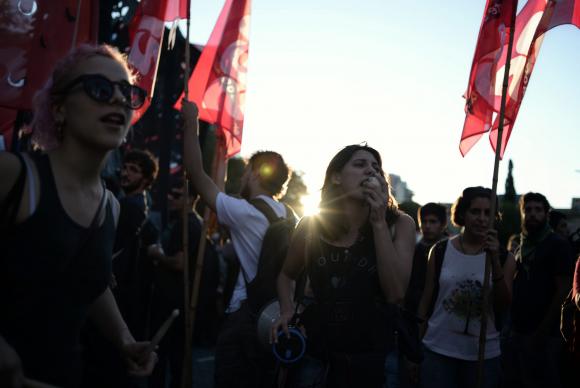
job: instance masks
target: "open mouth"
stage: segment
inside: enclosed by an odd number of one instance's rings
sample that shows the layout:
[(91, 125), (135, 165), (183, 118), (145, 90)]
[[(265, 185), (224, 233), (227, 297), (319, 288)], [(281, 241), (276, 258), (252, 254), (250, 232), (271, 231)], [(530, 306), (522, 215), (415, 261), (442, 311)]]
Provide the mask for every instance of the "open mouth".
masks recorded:
[(100, 118), (100, 121), (107, 124), (118, 125), (122, 126), (126, 124), (126, 119), (124, 115), (119, 113), (110, 113), (106, 115), (105, 115)]

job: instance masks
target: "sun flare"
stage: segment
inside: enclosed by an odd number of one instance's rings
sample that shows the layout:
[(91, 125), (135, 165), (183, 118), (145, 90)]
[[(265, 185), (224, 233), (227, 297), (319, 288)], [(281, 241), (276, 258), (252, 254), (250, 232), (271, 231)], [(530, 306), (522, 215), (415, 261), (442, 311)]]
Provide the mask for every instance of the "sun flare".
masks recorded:
[(303, 206), (304, 216), (310, 216), (318, 214), (320, 210), (319, 207), (320, 197), (319, 193), (312, 194), (310, 193), (301, 197), (300, 201)]

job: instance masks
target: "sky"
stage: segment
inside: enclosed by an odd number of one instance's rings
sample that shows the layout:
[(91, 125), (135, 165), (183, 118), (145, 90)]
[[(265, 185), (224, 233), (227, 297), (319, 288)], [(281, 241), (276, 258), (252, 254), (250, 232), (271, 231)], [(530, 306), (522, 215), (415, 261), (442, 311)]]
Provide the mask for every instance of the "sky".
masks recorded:
[[(280, 152), (292, 168), (303, 172), (310, 194), (305, 200), (307, 207), (317, 202), (326, 167), (332, 157), (345, 145), (366, 142), (382, 154), (384, 171), (401, 176), (415, 194), (414, 201), (423, 204), (427, 202), (453, 202), (465, 187), (479, 185), (491, 187), (494, 156), (486, 134), (463, 159), (458, 147), (465, 116), (463, 94), (466, 88), (484, 7), (486, 0), (411, 0), (402, 2), (391, 0), (253, 0), (250, 28), (246, 107), (241, 156), (248, 156), (258, 150), (268, 149)], [(508, 159), (513, 160), (515, 188), (518, 193), (533, 191), (544, 193), (555, 208), (571, 208), (571, 197), (580, 197), (580, 77), (580, 30), (573, 26), (560, 26), (547, 33), (504, 157), (499, 170), (498, 193), (503, 193)], [(191, 0), (191, 41), (205, 45), (223, 4), (223, 0)]]

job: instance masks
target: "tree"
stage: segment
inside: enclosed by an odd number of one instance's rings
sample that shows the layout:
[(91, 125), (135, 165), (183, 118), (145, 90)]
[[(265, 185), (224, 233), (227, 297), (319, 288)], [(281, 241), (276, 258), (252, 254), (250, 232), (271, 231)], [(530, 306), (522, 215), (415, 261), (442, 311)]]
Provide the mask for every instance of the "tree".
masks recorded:
[(280, 200), (293, 208), (296, 213), (302, 218), (304, 211), (303, 206), (301, 202), (301, 198), (308, 193), (307, 187), (303, 181), (303, 177), (304, 173), (300, 171), (294, 171), (288, 183), (288, 187), (285, 196)]
[(443, 301), (443, 306), (447, 312), (451, 313), (461, 318), (465, 318), (465, 325), (463, 334), (469, 335), (469, 325), (472, 318), (481, 318), (482, 285), (480, 281), (469, 279), (458, 284), (456, 289), (452, 292), (451, 296)]
[(505, 190), (504, 201), (509, 201), (515, 203), (516, 201), (516, 193), (513, 176), (512, 172), (513, 170), (513, 163), (511, 159), (510, 158), (508, 165), (508, 175), (506, 179), (505, 186)]
[(505, 246), (511, 235), (520, 233), (521, 222), (519, 210), (517, 202), (517, 194), (515, 188), (513, 174), (513, 169), (514, 165), (511, 159), (508, 165), (508, 173), (505, 184), (505, 195), (504, 195), (500, 205), (500, 212), (502, 216), (502, 220), (498, 228), (498, 236), (501, 244)]

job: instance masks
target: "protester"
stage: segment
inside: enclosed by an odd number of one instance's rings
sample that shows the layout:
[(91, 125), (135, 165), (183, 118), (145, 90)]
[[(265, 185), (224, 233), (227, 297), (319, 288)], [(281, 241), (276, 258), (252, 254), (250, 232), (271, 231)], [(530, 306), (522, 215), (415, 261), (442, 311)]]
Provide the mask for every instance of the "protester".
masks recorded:
[(561, 304), (570, 289), (573, 269), (573, 258), (571, 246), (564, 238), (553, 232), (548, 223), (550, 204), (543, 194), (530, 192), (520, 198), (520, 210), (522, 221), (522, 228), (520, 249), (516, 255), (517, 268), (513, 289), (511, 351), (514, 355), (506, 372), (505, 386), (541, 387), (561, 387), (561, 355), (563, 348), (563, 341), (559, 328)]
[(302, 271), (306, 272), (314, 301), (302, 315), (307, 338), (307, 357), (299, 368), (294, 382), (294, 386), (365, 387), (381, 387), (384, 381), (384, 363), (387, 352), (393, 349), (393, 323), (388, 320), (386, 303), (402, 303), (410, 276), (415, 239), (415, 226), (412, 218), (399, 211), (384, 176), (379, 152), (365, 145), (350, 145), (341, 150), (331, 161), (327, 169), (321, 196), (320, 215), (312, 219), (302, 221), (295, 232), (284, 267), (278, 279), (278, 292), (281, 312), (279, 320), (272, 327), (271, 339), (276, 342), (279, 329), (288, 334), (288, 326), (295, 314), (294, 291), (295, 283)]
[[(128, 130), (133, 112), (143, 104), (146, 93), (131, 84), (134, 79), (124, 56), (111, 46), (85, 46), (75, 49), (59, 62), (46, 85), (35, 97), (33, 129), (35, 141), (44, 152), (37, 154), (0, 153), (0, 220), (3, 226), (3, 250), (0, 262), (0, 334), (6, 342), (0, 341), (1, 361), (8, 355), (12, 361), (9, 371), (0, 371), (2, 387), (20, 386), (23, 376), (63, 387), (77, 387), (80, 379), (79, 332), (85, 318), (90, 318), (123, 355), (131, 373), (139, 375), (150, 374), (156, 355), (148, 350), (149, 342), (136, 342), (120, 314), (108, 285), (111, 274), (111, 260), (118, 207), (118, 202), (105, 190), (99, 175), (109, 152), (120, 145)], [(15, 362), (17, 356), (22, 363)]]
[(453, 224), (463, 228), (460, 234), (435, 245), (430, 252), (424, 293), (420, 304), (419, 313), (428, 322), (423, 341), (425, 348), (425, 358), (421, 367), (421, 383), (424, 388), (476, 387), (480, 328), (482, 316), (482, 293), (486, 252), (491, 256), (490, 303), (486, 312), (487, 319), (483, 387), (497, 387), (500, 377), (500, 345), (499, 334), (495, 326), (494, 311), (503, 310), (510, 306), (512, 282), (515, 269), (515, 262), (512, 254), (507, 254), (502, 268), (497, 231), (491, 228), (494, 217), (490, 214), (491, 198), (491, 190), (481, 187), (467, 187), (453, 205), (451, 217)]
[[(169, 223), (162, 235), (161, 246), (153, 246), (148, 249), (148, 258), (153, 261), (155, 267), (151, 307), (151, 326), (158, 329), (176, 308), (182, 312), (175, 320), (160, 344), (158, 352), (159, 362), (149, 381), (149, 387), (181, 387), (181, 382), (185, 343), (185, 319), (186, 313), (184, 305), (184, 276), (185, 260), (183, 246), (183, 207), (187, 206), (189, 269), (189, 290), (191, 291), (195, 274), (198, 251), (202, 228), (202, 218), (194, 211), (197, 195), (190, 186), (187, 196), (183, 195), (183, 185), (178, 181), (178, 186), (174, 186), (168, 195)], [(206, 238), (203, 263), (199, 287), (199, 295), (197, 299), (193, 338), (194, 343), (209, 346), (215, 345), (216, 304), (219, 264), (212, 241)]]
[(290, 172), (281, 155), (270, 151), (257, 152), (251, 157), (242, 177), (241, 198), (232, 197), (221, 191), (203, 169), (200, 146), (197, 135), (198, 127), (198, 111), (196, 105), (184, 100), (182, 110), (185, 121), (185, 140), (187, 152), (184, 156), (185, 166), (195, 188), (204, 202), (217, 214), (218, 222), (229, 228), (233, 244), (240, 266), (240, 270), (232, 297), (226, 310), (227, 314), (218, 337), (215, 358), (215, 387), (259, 387), (265, 384), (272, 384), (267, 379), (267, 370), (257, 338), (256, 325), (247, 302), (246, 284), (252, 281), (256, 275), (258, 262), (263, 239), (270, 224), (264, 214), (248, 201), (257, 198), (265, 202), (278, 217), (291, 217), (286, 207), (277, 200), (285, 188)]
[(553, 231), (561, 236), (567, 240), (569, 237), (570, 233), (567, 221), (567, 217), (564, 213), (552, 209), (549, 213), (548, 220), (549, 220), (549, 224)]

